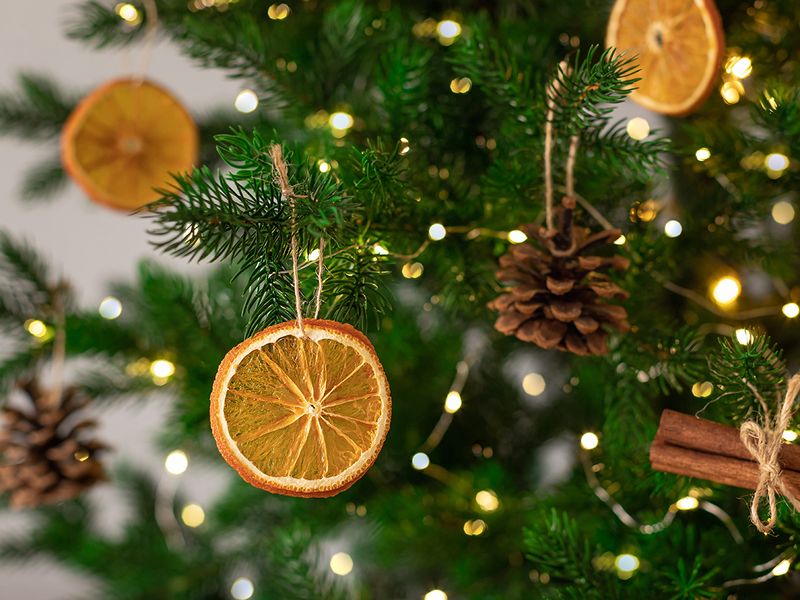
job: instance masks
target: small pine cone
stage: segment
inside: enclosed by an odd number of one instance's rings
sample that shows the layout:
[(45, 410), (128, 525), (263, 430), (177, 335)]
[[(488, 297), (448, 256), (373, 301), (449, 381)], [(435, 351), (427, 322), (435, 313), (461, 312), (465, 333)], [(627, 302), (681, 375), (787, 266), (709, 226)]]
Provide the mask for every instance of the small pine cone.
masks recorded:
[(30, 406), (26, 409), (7, 407), (2, 410), (3, 422), (0, 431), (0, 493), (10, 492), (10, 507), (19, 508), (56, 503), (76, 497), (98, 482), (106, 479), (104, 468), (97, 456), (107, 447), (98, 441), (86, 439), (85, 432), (97, 426), (93, 420), (80, 420), (80, 411), (87, 403), (87, 399), (77, 393), (75, 388), (66, 388), (60, 398), (55, 398), (52, 392), (40, 388), (34, 379), (18, 386), (26, 393)]
[(523, 226), (523, 230), (537, 245), (527, 243), (515, 245), (499, 260), (500, 268), (496, 274), (498, 280), (507, 284), (505, 292), (488, 305), (500, 314), (495, 324), (496, 330), (547, 349), (554, 348), (580, 355), (601, 355), (608, 352), (606, 325), (623, 332), (629, 330), (625, 307), (606, 303), (611, 300), (628, 298), (628, 294), (603, 273), (609, 269), (626, 270), (630, 261), (618, 255), (607, 257), (585, 255), (586, 251), (599, 244), (610, 244), (620, 236), (620, 230), (606, 230), (594, 234), (588, 229), (575, 226), (571, 220), (575, 201), (565, 196), (559, 214), (559, 229), (551, 232), (532, 225)]

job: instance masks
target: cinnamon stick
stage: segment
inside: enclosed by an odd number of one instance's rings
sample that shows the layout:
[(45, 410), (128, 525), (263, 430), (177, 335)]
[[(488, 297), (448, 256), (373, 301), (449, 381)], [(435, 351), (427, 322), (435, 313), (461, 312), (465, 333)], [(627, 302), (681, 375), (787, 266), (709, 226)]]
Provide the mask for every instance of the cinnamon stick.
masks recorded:
[[(755, 489), (759, 479), (759, 466), (741, 442), (737, 429), (666, 409), (662, 415), (658, 431), (650, 450), (651, 465), (654, 469), (685, 476), (694, 477), (745, 489)], [(780, 456), (785, 484), (796, 493), (800, 488), (800, 447), (786, 444), (782, 449)]]
[[(655, 441), (714, 454), (752, 461), (752, 457), (740, 440), (738, 429), (704, 419), (670, 410), (665, 410), (662, 414)], [(780, 454), (780, 460), (784, 469), (800, 471), (800, 446), (784, 444)]]

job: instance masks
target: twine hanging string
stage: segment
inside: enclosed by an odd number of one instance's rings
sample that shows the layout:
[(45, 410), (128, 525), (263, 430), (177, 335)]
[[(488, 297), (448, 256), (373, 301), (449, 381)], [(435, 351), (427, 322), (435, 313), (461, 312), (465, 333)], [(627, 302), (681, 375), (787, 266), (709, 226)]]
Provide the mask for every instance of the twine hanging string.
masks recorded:
[[(289, 181), (287, 166), (282, 155), (282, 147), (278, 144), (274, 144), (270, 149), (270, 157), (272, 162), (276, 180), (281, 190), (282, 199), (289, 203), (290, 209), (291, 239), (290, 243), (292, 264), (292, 271), (295, 300), (295, 308), (300, 336), (305, 337), (304, 324), (302, 309), (302, 296), (300, 290), (298, 260), (297, 217), (296, 199), (306, 197), (297, 195)], [(318, 317), (320, 309), (321, 299), (324, 261), (323, 257), (324, 241), (321, 237), (318, 250), (319, 252), (317, 270), (317, 286), (315, 298), (315, 307), (314, 318)]]
[(140, 70), (137, 80), (142, 81), (148, 69), (155, 41), (159, 19), (157, 5), (155, 0), (143, 0), (144, 9), (146, 21), (146, 28), (143, 46)]
[[(800, 498), (796, 495), (797, 490), (791, 489), (783, 480), (779, 454), (783, 441), (783, 433), (789, 426), (794, 410), (794, 403), (800, 391), (800, 373), (793, 376), (789, 382), (785, 396), (779, 412), (773, 419), (766, 403), (752, 386), (751, 386), (764, 411), (763, 425), (751, 420), (743, 423), (740, 429), (740, 439), (744, 445), (759, 465), (759, 479), (750, 508), (750, 517), (752, 522), (761, 533), (769, 534), (777, 523), (777, 494), (783, 495), (790, 503), (796, 511), (800, 511)], [(766, 500), (769, 508), (769, 518), (765, 523), (760, 516), (758, 510), (763, 500)]]
[(568, 68), (568, 62), (562, 61), (559, 65), (559, 71), (557, 75), (547, 88), (546, 93), (546, 101), (547, 109), (545, 127), (545, 137), (543, 158), (544, 162), (545, 196), (545, 218), (547, 230), (551, 232), (554, 228), (553, 219), (553, 187), (552, 164), (552, 152), (554, 140), (554, 134), (553, 121), (555, 117), (556, 99), (555, 97), (561, 86), (561, 80), (562, 74), (565, 74)]

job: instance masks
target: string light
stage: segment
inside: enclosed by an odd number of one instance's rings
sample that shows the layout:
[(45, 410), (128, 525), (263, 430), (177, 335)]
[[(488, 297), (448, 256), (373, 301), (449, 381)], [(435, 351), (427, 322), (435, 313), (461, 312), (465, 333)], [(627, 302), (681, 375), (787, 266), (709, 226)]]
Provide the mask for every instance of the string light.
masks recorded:
[(417, 470), (423, 470), (427, 468), (430, 464), (430, 460), (427, 454), (422, 452), (418, 452), (413, 455), (411, 460), (413, 468)]
[(460, 34), (462, 30), (461, 25), (457, 22), (450, 19), (439, 21), (436, 26), (436, 33), (440, 44), (447, 46), (452, 45)]
[(324, 160), (320, 160), (319, 162), (318, 160), (318, 168), (321, 173), (326, 173), (330, 171), (331, 169), (331, 164)]
[(168, 454), (165, 460), (164, 465), (167, 472), (173, 475), (179, 475), (184, 473), (188, 467), (188, 456), (183, 450), (174, 450)]
[(695, 153), (695, 157), (699, 162), (703, 162), (709, 159), (711, 155), (710, 149), (706, 147), (703, 147), (698, 149)]
[(337, 137), (343, 137), (351, 129), (354, 124), (354, 118), (348, 113), (342, 111), (338, 111), (331, 114), (328, 121), (333, 133)]
[(435, 241), (439, 241), (443, 239), (446, 235), (446, 230), (444, 226), (440, 223), (434, 223), (429, 227), (428, 234), (431, 240)]
[(634, 573), (639, 568), (640, 564), (639, 558), (632, 554), (626, 553), (618, 555), (615, 559), (615, 566), (621, 575), (629, 575)]
[(111, 296), (107, 296), (100, 302), (98, 310), (100, 316), (106, 319), (111, 320), (118, 318), (122, 312), (122, 303), (116, 298)]
[(491, 490), (481, 490), (475, 495), (475, 500), (482, 511), (489, 512), (495, 512), (499, 507), (499, 500), (496, 494)]
[(791, 302), (784, 305), (781, 310), (784, 315), (788, 318), (792, 319), (797, 317), (800, 313), (800, 307), (797, 303)]
[(138, 9), (133, 5), (129, 3), (118, 3), (115, 7), (115, 11), (118, 16), (129, 25), (136, 25), (141, 22), (141, 15)]
[(691, 496), (687, 496), (678, 500), (675, 504), (676, 508), (679, 510), (687, 511), (697, 509), (699, 505), (699, 502), (697, 498)]
[(399, 155), (403, 156), (407, 155), (411, 150), (410, 144), (409, 140), (405, 137), (400, 137), (400, 144)]
[(798, 433), (792, 430), (785, 430), (782, 435), (783, 440), (787, 442), (791, 443), (797, 440), (798, 436)]
[(472, 81), (469, 77), (453, 78), (450, 83), (450, 89), (452, 93), (459, 94), (465, 94), (469, 92), (472, 86)]
[(255, 92), (250, 89), (244, 89), (239, 92), (236, 97), (234, 102), (234, 106), (236, 110), (242, 113), (251, 113), (256, 110), (259, 101)]
[(792, 562), (788, 559), (784, 559), (773, 568), (771, 572), (773, 576), (782, 576), (787, 574), (789, 570)]
[(268, 11), (268, 15), (270, 19), (275, 20), (282, 20), (288, 17), (291, 11), (290, 7), (284, 3), (279, 4), (273, 4), (269, 6)]
[(236, 600), (249, 600), (254, 594), (254, 586), (251, 580), (244, 577), (240, 577), (235, 580), (231, 586), (230, 591), (231, 596)]
[(453, 414), (459, 410), (462, 405), (462, 401), (461, 396), (459, 392), (452, 389), (447, 395), (445, 401), (444, 408), (447, 413)]
[(520, 230), (513, 230), (508, 232), (507, 238), (512, 244), (517, 244), (525, 242), (528, 238), (526, 234)]
[(588, 450), (592, 450), (598, 447), (599, 443), (599, 438), (596, 433), (590, 432), (585, 432), (580, 439), (580, 444), (583, 449)]
[(749, 57), (732, 56), (726, 61), (725, 68), (726, 73), (730, 74), (739, 79), (747, 78), (752, 72), (752, 63)]
[(344, 552), (338, 552), (331, 557), (329, 565), (332, 572), (337, 575), (342, 576), (346, 576), (352, 571), (354, 563), (350, 555)]
[(426, 593), (423, 600), (448, 600), (447, 594), (443, 591), (439, 589), (435, 589)]
[(524, 376), (522, 382), (522, 386), (525, 393), (531, 396), (538, 396), (542, 394), (547, 386), (544, 378), (540, 373), (531, 372)]
[(404, 264), (401, 270), (404, 277), (408, 279), (415, 279), (419, 278), (423, 274), (424, 268), (422, 264), (418, 262), (410, 262)]
[(781, 173), (786, 169), (787, 169), (790, 163), (788, 157), (780, 153), (770, 153), (764, 158), (764, 163), (767, 170), (777, 173)]
[(627, 240), (625, 235), (620, 235), (614, 242), (614, 244), (620, 246), (625, 244)]
[(481, 519), (476, 519), (474, 520), (469, 520), (464, 523), (463, 530), (466, 535), (471, 536), (480, 536), (486, 531), (487, 527), (486, 523)]
[(713, 299), (718, 305), (723, 306), (729, 305), (736, 301), (741, 292), (741, 284), (734, 276), (726, 276), (719, 279), (713, 284), (711, 294)]
[(724, 102), (729, 105), (738, 103), (744, 93), (744, 86), (737, 80), (724, 82), (720, 89), (720, 94), (722, 97)]
[(646, 119), (639, 117), (631, 118), (627, 123), (626, 128), (627, 133), (632, 139), (640, 141), (645, 139), (650, 133), (650, 124)]
[(793, 221), (795, 214), (795, 210), (792, 204), (787, 201), (779, 201), (774, 204), (771, 211), (771, 215), (774, 221), (779, 224), (784, 225), (788, 224)]
[(377, 243), (372, 246), (372, 251), (374, 254), (384, 256), (389, 254), (389, 253), (388, 249), (387, 249), (379, 243)]
[(42, 339), (42, 338), (46, 337), (48, 331), (47, 326), (43, 321), (36, 319), (28, 319), (24, 324), (26, 331), (31, 335), (36, 338)]
[(752, 333), (747, 329), (741, 328), (735, 330), (735, 336), (739, 344), (744, 345), (748, 345), (752, 342), (754, 338)]
[(713, 391), (713, 383), (706, 381), (702, 382), (697, 382), (693, 384), (692, 389), (692, 394), (696, 397), (700, 398), (704, 398), (710, 396)]
[(205, 520), (205, 514), (203, 508), (196, 504), (188, 504), (181, 510), (181, 519), (185, 525), (192, 528), (196, 528), (203, 524)]
[(670, 220), (665, 223), (664, 231), (667, 236), (671, 238), (675, 238), (681, 235), (682, 231), (682, 227), (681, 223), (676, 220)]
[(151, 362), (149, 370), (154, 382), (157, 385), (162, 385), (166, 384), (171, 376), (175, 373), (176, 369), (175, 365), (170, 361), (165, 359), (158, 359)]

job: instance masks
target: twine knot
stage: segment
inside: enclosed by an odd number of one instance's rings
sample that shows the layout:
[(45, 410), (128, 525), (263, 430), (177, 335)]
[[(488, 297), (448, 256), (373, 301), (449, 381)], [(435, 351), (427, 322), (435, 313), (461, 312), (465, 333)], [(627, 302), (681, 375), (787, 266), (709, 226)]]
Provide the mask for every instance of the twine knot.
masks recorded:
[[(780, 459), (780, 452), (783, 441), (783, 433), (788, 427), (793, 414), (794, 402), (800, 392), (800, 374), (795, 374), (789, 382), (785, 396), (779, 412), (773, 419), (764, 400), (754, 391), (764, 410), (763, 425), (753, 421), (747, 421), (740, 426), (740, 438), (745, 447), (759, 465), (759, 478), (750, 507), (750, 517), (752, 522), (760, 532), (767, 534), (771, 532), (777, 521), (777, 494), (783, 495), (791, 504), (795, 510), (800, 511), (800, 500), (783, 480)], [(766, 500), (769, 508), (769, 518), (765, 523), (760, 516), (758, 510), (763, 500)]]

